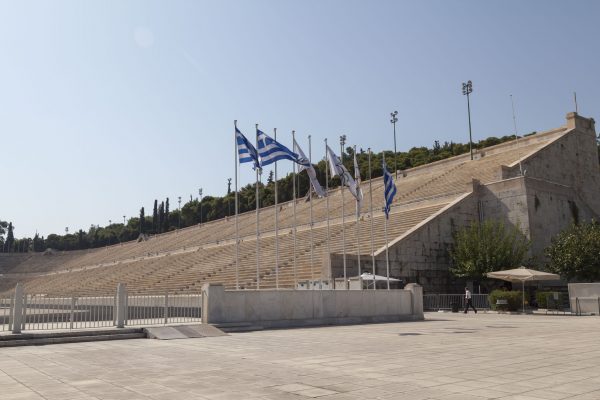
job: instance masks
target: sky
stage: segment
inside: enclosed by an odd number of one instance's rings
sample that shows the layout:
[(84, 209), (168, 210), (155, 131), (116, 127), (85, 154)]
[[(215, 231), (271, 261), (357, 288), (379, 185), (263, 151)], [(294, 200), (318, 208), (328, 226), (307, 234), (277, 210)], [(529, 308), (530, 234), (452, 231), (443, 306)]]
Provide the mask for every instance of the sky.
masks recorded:
[[(472, 79), (471, 111), (474, 140), (514, 133), (510, 94), (514, 99), (518, 133), (540, 131), (564, 125), (566, 112), (574, 111), (573, 94), (576, 90), (580, 115), (600, 118), (600, 23), (600, 1), (336, 1), (332, 0), (214, 1), (0, 1), (0, 149), (1, 153), (0, 220), (13, 221), (16, 237), (71, 232), (138, 215), (142, 205), (150, 215), (154, 199), (170, 198), (172, 210), (179, 195), (186, 201), (202, 187), (204, 195), (223, 195), (234, 173), (233, 120), (252, 139), (256, 123), (269, 135), (276, 127), (279, 141), (291, 147), (291, 130), (307, 154), (308, 135), (312, 136), (313, 161), (324, 156), (324, 139), (337, 146), (341, 134), (347, 135), (347, 144), (376, 151), (393, 149), (392, 111), (398, 110), (397, 137), (399, 151), (445, 141), (468, 142), (467, 103), (460, 84)], [(240, 186), (253, 182), (253, 170), (246, 164), (240, 168)], [(292, 169), (289, 163), (279, 163), (280, 176)]]

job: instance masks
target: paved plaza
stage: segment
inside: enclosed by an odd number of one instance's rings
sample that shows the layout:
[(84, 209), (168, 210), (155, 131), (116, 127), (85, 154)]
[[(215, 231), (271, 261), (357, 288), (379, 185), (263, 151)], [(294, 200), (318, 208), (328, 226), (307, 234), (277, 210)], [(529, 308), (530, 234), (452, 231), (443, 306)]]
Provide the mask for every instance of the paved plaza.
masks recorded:
[(525, 400), (548, 399), (600, 399), (600, 317), (480, 314), (426, 313), (426, 321), (236, 333), (222, 337), (163, 341), (147, 339), (9, 348), (0, 349), (0, 396), (1, 400), (24, 399), (168, 399), (304, 399), (320, 397), (328, 399), (445, 399), (449, 400), (504, 399)]

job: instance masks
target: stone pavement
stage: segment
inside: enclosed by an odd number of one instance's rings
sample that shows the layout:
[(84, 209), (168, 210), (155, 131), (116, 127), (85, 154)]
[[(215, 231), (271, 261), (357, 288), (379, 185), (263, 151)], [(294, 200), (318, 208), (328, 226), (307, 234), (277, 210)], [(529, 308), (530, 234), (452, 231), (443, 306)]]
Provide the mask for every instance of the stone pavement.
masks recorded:
[(437, 399), (441, 400), (512, 399), (516, 400), (569, 399), (573, 400), (600, 399), (600, 317), (595, 317), (480, 314), (427, 313), (425, 322), (416, 322), (264, 331), (209, 338), (163, 341), (144, 339), (0, 349), (0, 399), (131, 399), (305, 399), (319, 397), (327, 399)]

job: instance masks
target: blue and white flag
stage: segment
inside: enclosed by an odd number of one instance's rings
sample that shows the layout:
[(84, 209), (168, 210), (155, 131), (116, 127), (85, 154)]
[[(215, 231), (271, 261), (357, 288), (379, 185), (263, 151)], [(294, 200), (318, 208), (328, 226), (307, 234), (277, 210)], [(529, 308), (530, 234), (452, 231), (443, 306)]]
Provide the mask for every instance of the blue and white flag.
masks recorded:
[(384, 154), (382, 165), (383, 166), (384, 186), (385, 204), (384, 209), (386, 216), (389, 220), (389, 215), (391, 206), (393, 199), (396, 194), (397, 190), (393, 180), (392, 174), (387, 170), (385, 160), (385, 156)]
[(258, 153), (256, 149), (240, 131), (236, 128), (236, 139), (240, 164), (244, 163), (253, 162), (253, 169), (260, 168)]
[(281, 144), (261, 131), (257, 129), (257, 145), (261, 163), (261, 168), (277, 161), (287, 159), (303, 166), (310, 166), (308, 159), (300, 157), (298, 154), (293, 152), (285, 146)]

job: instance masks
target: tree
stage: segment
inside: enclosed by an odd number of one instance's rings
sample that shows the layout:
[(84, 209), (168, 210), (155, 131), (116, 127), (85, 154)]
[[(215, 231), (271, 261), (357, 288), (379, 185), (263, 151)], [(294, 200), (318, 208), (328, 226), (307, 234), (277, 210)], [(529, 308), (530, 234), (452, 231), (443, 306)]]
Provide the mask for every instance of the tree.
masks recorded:
[(0, 219), (0, 246), (2, 246), (2, 251), (4, 251), (4, 247), (3, 247), (5, 243), (4, 234), (6, 233), (6, 229), (8, 225), (9, 224), (5, 221), (1, 221)]
[(482, 223), (474, 222), (469, 226), (457, 231), (454, 236), (454, 245), (450, 251), (450, 255), (453, 266), (450, 271), (458, 277), (478, 280), (484, 278), (486, 273), (520, 266), (524, 259), (530, 246), (530, 242), (521, 231), (518, 225), (507, 228), (502, 221), (492, 220), (487, 220)]
[(546, 254), (549, 260), (548, 267), (550, 271), (558, 274), (570, 280), (590, 281), (598, 281), (600, 278), (600, 223), (593, 220), (591, 223), (581, 223), (577, 225), (573, 224), (552, 239), (552, 243), (546, 250)]
[(13, 225), (11, 221), (8, 226), (6, 241), (6, 247), (8, 252), (11, 252), (13, 245), (15, 241), (13, 230)]
[(139, 225), (139, 232), (142, 234), (146, 233), (145, 232), (145, 211), (143, 206), (140, 210)]
[(152, 225), (152, 233), (157, 233), (158, 229), (158, 206), (157, 199), (155, 199), (154, 202), (153, 210)]
[(165, 209), (164, 217), (163, 221), (164, 225), (163, 228), (163, 232), (165, 232), (169, 231), (170, 224), (169, 223), (169, 198), (166, 198)]
[(157, 233), (162, 233), (163, 231), (165, 212), (164, 206), (164, 201), (160, 204), (158, 212), (158, 218)]
[(45, 250), (44, 243), (44, 238), (39, 236), (38, 233), (36, 233), (33, 239), (33, 251), (36, 252), (40, 252)]

